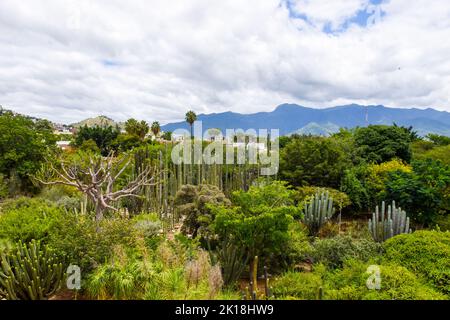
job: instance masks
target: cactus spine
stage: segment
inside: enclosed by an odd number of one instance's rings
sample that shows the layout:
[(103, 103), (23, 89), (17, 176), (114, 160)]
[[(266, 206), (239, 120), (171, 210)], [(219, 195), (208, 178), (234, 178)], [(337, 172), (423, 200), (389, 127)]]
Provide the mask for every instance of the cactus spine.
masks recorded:
[(377, 206), (375, 211), (372, 215), (372, 219), (369, 219), (368, 226), (371, 234), (374, 240), (378, 242), (382, 242), (396, 235), (406, 233), (411, 233), (412, 231), (410, 228), (410, 220), (408, 216), (407, 218), (406, 212), (401, 209), (396, 207), (395, 201), (392, 202), (392, 205), (389, 205), (387, 209), (387, 216), (386, 213), (386, 206), (383, 200), (380, 213), (379, 207)]
[(304, 211), (304, 223), (307, 225), (310, 235), (317, 235), (321, 227), (334, 215), (335, 211), (333, 204), (333, 199), (329, 195), (329, 191), (325, 192), (326, 193), (318, 191), (315, 196), (311, 198), (310, 202), (305, 204)]
[(61, 263), (56, 263), (54, 257), (46, 247), (41, 248), (40, 242), (34, 240), (27, 245), (19, 241), (17, 248), (13, 250), (1, 253), (0, 262), (0, 296), (9, 300), (42, 300), (46, 299), (56, 292), (61, 287), (63, 276), (63, 267)]

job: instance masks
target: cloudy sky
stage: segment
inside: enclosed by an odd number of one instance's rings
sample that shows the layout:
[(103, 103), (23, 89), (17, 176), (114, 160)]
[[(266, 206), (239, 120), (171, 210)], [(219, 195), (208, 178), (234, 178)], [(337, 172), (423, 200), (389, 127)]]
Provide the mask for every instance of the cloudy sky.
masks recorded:
[(273, 110), (280, 103), (296, 103), (317, 108), (350, 103), (375, 104), (402, 107), (430, 107), (450, 111), (450, 1), (442, 0), (172, 0), (0, 0), (0, 105), (19, 112), (67, 123), (102, 114), (121, 121), (131, 117), (164, 123), (182, 119), (187, 109), (202, 113), (229, 111), (248, 113)]

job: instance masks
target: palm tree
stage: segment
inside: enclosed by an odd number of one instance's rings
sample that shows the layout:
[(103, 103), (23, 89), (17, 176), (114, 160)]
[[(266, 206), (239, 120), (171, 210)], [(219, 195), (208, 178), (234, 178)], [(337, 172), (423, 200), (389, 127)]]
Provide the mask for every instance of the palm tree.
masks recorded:
[(150, 128), (146, 121), (140, 121), (140, 122), (135, 119), (131, 119), (127, 120), (125, 124), (125, 131), (130, 135), (134, 135), (138, 137), (142, 141), (144, 140)]
[(151, 130), (155, 137), (156, 138), (159, 134), (161, 130), (160, 125), (158, 121), (154, 121), (151, 126)]
[(190, 125), (191, 135), (191, 139), (193, 139), (193, 125), (196, 120), (197, 120), (197, 116), (194, 111), (188, 111), (186, 114), (186, 122)]
[(147, 122), (143, 120), (139, 123), (138, 128), (138, 135), (143, 142), (145, 138), (150, 129), (150, 128)]
[(130, 119), (128, 119), (125, 123), (125, 131), (130, 135), (137, 135), (136, 132), (137, 132), (137, 128), (139, 125), (138, 121), (136, 119), (132, 118)]

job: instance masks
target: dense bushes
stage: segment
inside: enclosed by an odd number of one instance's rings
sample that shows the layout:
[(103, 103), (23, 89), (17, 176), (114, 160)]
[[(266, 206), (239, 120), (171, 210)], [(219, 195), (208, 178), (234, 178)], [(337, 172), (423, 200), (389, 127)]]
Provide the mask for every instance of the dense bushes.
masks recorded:
[(345, 152), (335, 140), (318, 137), (294, 137), (280, 152), (280, 173), (281, 177), (295, 186), (303, 186), (305, 185), (338, 188), (345, 168), (351, 164), (351, 160), (349, 154)]
[(248, 192), (240, 191), (233, 193), (233, 202), (235, 206), (230, 208), (222, 206), (210, 207), (216, 216), (212, 226), (213, 230), (220, 240), (227, 239), (232, 235), (232, 239), (236, 245), (244, 248), (250, 257), (261, 256), (261, 260), (265, 263), (269, 263), (269, 257), (280, 256), (286, 248), (289, 241), (289, 227), (295, 217), (301, 216), (301, 209), (293, 205), (293, 201), (290, 197), (292, 191), (287, 188), (284, 183), (278, 182), (256, 186), (251, 187)]
[(275, 280), (273, 287), (273, 293), (276, 298), (281, 299), (294, 299), (315, 300), (319, 298), (319, 291), (323, 284), (320, 275), (312, 273), (288, 272), (281, 277)]
[(6, 238), (15, 242), (20, 240), (24, 242), (28, 242), (34, 239), (47, 242), (52, 233), (62, 221), (62, 212), (60, 208), (48, 201), (36, 198), (21, 198), (19, 199), (5, 203), (0, 209), (0, 238)]
[[(263, 268), (269, 272), (275, 298), (296, 299), (442, 299), (450, 297), (450, 234), (437, 231), (419, 231), (411, 235), (396, 236), (382, 244), (375, 243), (368, 232), (367, 219), (349, 221), (348, 213), (367, 214), (380, 202), (393, 200), (415, 218), (415, 229), (427, 226), (442, 230), (449, 228), (450, 198), (450, 168), (442, 163), (428, 158), (445, 159), (448, 145), (446, 137), (430, 137), (430, 141), (414, 141), (414, 160), (411, 164), (411, 141), (417, 138), (409, 128), (374, 126), (341, 131), (331, 137), (295, 136), (281, 138), (280, 177), (288, 182), (268, 177), (257, 179), (257, 166), (174, 166), (168, 163), (172, 145), (144, 139), (149, 128), (144, 122), (128, 121), (128, 135), (119, 134), (118, 128), (107, 127), (81, 128), (74, 141), (78, 151), (64, 155), (73, 163), (81, 181), (92, 174), (77, 165), (89, 163), (88, 152), (107, 154), (113, 151), (118, 160), (123, 158), (123, 152), (131, 150), (131, 165), (122, 172), (116, 185), (111, 184), (108, 191), (118, 192), (147, 166), (156, 185), (135, 186), (133, 198), (104, 199), (115, 207), (106, 209), (104, 219), (95, 220), (92, 200), (88, 200), (89, 189), (84, 195), (69, 187), (47, 187), (34, 199), (4, 200), (15, 194), (42, 163), (44, 154), (49, 156), (47, 141), (37, 141), (29, 120), (6, 115), (15, 132), (26, 132), (22, 140), (8, 133), (0, 142), (0, 252), (10, 252), (16, 241), (39, 240), (48, 247), (62, 265), (75, 264), (82, 268), (82, 297), (103, 299), (191, 299), (240, 298), (245, 287), (253, 289), (245, 276), (255, 271), (260, 275)], [(317, 224), (304, 211), (304, 204), (320, 189), (326, 191), (335, 201), (327, 207), (330, 212), (343, 212), (338, 225), (331, 216)], [(381, 286), (380, 290), (369, 290), (367, 269), (372, 263), (380, 266)], [(17, 146), (17, 156), (8, 143), (24, 143), (27, 147)], [(49, 141), (53, 137), (44, 123), (39, 134), (48, 134)], [(324, 202), (317, 202), (314, 212), (324, 212)], [(8, 127), (1, 117), (0, 130)], [(39, 173), (46, 174), (45, 165)]]
[(447, 299), (447, 297), (426, 284), (413, 273), (402, 266), (393, 264), (387, 265), (380, 265), (380, 289), (368, 289), (367, 285), (367, 281), (370, 276), (367, 272), (369, 265), (357, 261), (353, 261), (345, 265), (343, 269), (337, 271), (332, 273), (324, 273), (323, 275), (326, 286), (324, 290), (324, 295), (326, 299), (347, 300), (426, 300)]
[(313, 244), (312, 259), (317, 263), (322, 263), (331, 268), (336, 268), (341, 267), (346, 260), (355, 259), (366, 262), (378, 258), (381, 252), (381, 245), (369, 239), (353, 239), (349, 236), (337, 236), (337, 237), (326, 239), (317, 239)]
[(450, 294), (450, 232), (426, 231), (417, 231), (412, 234), (397, 236), (386, 241), (383, 246), (386, 252), (384, 258), (387, 262), (392, 262), (403, 265), (410, 270), (426, 277), (429, 282), (446, 294)]
[(51, 123), (45, 120), (37, 120), (35, 121), (30, 118), (8, 112), (0, 112), (0, 172), (8, 182), (9, 186), (14, 193), (10, 195), (13, 196), (24, 192), (35, 191), (34, 185), (31, 182), (30, 175), (36, 173), (45, 159), (51, 157), (51, 154), (56, 151), (56, 138), (53, 134), (53, 129)]
[[(380, 289), (369, 289), (366, 284), (371, 274), (367, 272), (369, 265), (358, 261), (348, 261), (342, 269), (338, 269), (332, 272), (319, 265), (312, 273), (303, 273), (289, 272), (275, 280), (273, 287), (273, 291), (277, 298), (284, 299), (318, 299), (320, 298), (328, 300), (438, 300), (447, 299), (447, 297), (426, 284), (414, 274), (402, 266), (392, 264), (379, 266), (381, 280), (380, 283)], [(321, 298), (320, 291), (324, 292)]]
[(396, 159), (378, 164), (366, 164), (356, 167), (347, 170), (341, 183), (341, 190), (347, 193), (354, 205), (354, 209), (357, 211), (361, 211), (362, 209), (373, 208), (379, 203), (390, 197), (386, 195), (386, 186), (389, 180), (391, 173), (404, 173), (408, 174), (412, 172), (412, 168), (400, 160)]
[(119, 247), (114, 254), (114, 259), (98, 267), (86, 282), (88, 296), (92, 298), (103, 299), (148, 299), (152, 300), (169, 299), (214, 299), (239, 298), (236, 294), (229, 295), (221, 293), (223, 282), (219, 266), (211, 264), (208, 253), (204, 251), (193, 248), (192, 255), (186, 255), (186, 250), (181, 243), (176, 241), (171, 243), (162, 242), (154, 252), (142, 252), (137, 256), (128, 254)]
[(409, 172), (396, 171), (391, 173), (386, 185), (386, 198), (396, 201), (398, 205), (407, 211), (416, 222), (429, 226), (434, 224), (437, 217), (441, 214), (449, 214), (450, 210), (450, 202), (448, 196), (448, 191), (450, 187), (450, 166), (444, 165), (439, 161), (429, 159), (424, 161), (416, 161), (412, 163), (413, 171)]
[(7, 182), (3, 174), (0, 173), (0, 200), (4, 199), (8, 197), (9, 193)]
[(371, 126), (358, 128), (355, 132), (355, 140), (356, 146), (361, 157), (365, 159), (369, 162), (382, 163), (397, 158), (401, 159), (407, 162), (411, 161), (412, 154), (410, 146), (411, 138), (410, 133), (403, 128), (395, 126), (377, 125), (369, 125)]
[(112, 254), (115, 246), (120, 245), (126, 247), (133, 248), (138, 245), (139, 233), (134, 226), (133, 222), (127, 219), (105, 219), (100, 222), (96, 222), (87, 216), (80, 215), (78, 216), (67, 214), (58, 226), (51, 234), (48, 243), (69, 264), (75, 264), (80, 266), (84, 272), (89, 271), (108, 260)]

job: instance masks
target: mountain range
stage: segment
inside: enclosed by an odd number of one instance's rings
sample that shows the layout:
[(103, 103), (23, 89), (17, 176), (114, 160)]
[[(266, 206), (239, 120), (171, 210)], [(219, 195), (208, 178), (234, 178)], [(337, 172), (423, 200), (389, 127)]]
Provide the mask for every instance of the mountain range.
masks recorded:
[[(401, 108), (392, 108), (379, 105), (365, 106), (354, 104), (321, 109), (309, 108), (294, 104), (282, 104), (271, 112), (260, 112), (252, 114), (243, 114), (232, 112), (228, 112), (208, 114), (199, 114), (197, 120), (202, 121), (203, 130), (214, 128), (220, 129), (224, 134), (226, 129), (280, 129), (280, 135), (289, 135), (295, 133), (321, 135), (328, 135), (338, 131), (340, 127), (352, 128), (369, 124), (378, 124), (391, 125), (395, 123), (401, 126), (412, 126), (417, 133), (422, 136), (433, 133), (450, 136), (450, 113), (433, 109)], [(185, 121), (163, 125), (162, 131), (173, 131), (177, 129), (189, 129), (189, 125)]]

